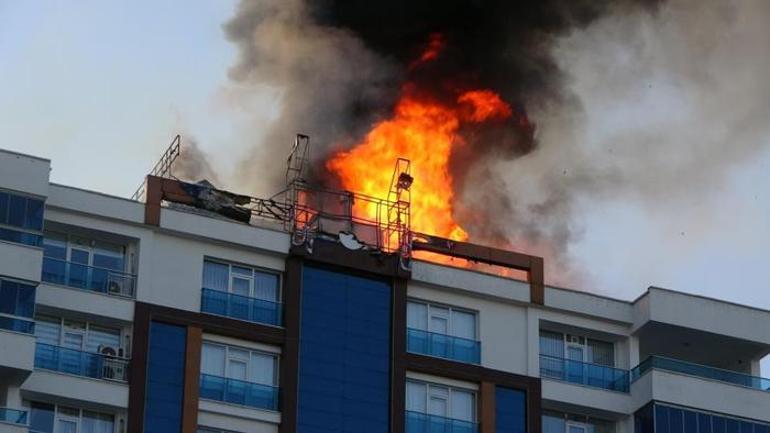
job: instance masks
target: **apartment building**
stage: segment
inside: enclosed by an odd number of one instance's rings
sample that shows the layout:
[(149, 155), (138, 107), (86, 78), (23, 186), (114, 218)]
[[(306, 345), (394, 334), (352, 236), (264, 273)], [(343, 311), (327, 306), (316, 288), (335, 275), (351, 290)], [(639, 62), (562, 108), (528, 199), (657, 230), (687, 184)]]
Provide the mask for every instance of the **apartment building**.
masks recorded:
[[(299, 231), (271, 218), (232, 218), (236, 213), (200, 204), (200, 190), (213, 193), (208, 186), (149, 176), (143, 200), (129, 200), (49, 182), (50, 161), (0, 150), (0, 432), (73, 433), (405, 432), (410, 433), (770, 433), (770, 379), (761, 379), (759, 362), (770, 350), (770, 311), (653, 287), (631, 302), (543, 285), (543, 261), (539, 257), (428, 237), (411, 243), (410, 255), (373, 248), (361, 232), (335, 231), (339, 220), (328, 222), (324, 231)], [(518, 279), (467, 267), (463, 259), (515, 270)], [(448, 265), (420, 259), (419, 249), (454, 260)]]

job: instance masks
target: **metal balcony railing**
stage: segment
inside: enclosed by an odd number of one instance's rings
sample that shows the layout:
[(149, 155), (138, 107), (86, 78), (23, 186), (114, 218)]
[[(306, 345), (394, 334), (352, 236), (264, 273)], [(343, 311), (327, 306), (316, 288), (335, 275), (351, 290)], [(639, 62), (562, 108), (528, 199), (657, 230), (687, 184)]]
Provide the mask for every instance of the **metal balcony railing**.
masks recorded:
[(480, 342), (473, 340), (411, 328), (407, 328), (407, 350), (408, 352), (450, 359), (468, 363), (476, 364), (480, 364)]
[(278, 411), (278, 400), (279, 388), (268, 385), (260, 384), (205, 374), (201, 374), (200, 379), (200, 398), (213, 400), (274, 411)]
[(282, 304), (266, 300), (238, 295), (222, 291), (214, 290), (202, 288), (201, 310), (202, 312), (224, 316), (241, 320), (278, 326), (282, 326)]
[(86, 377), (124, 382), (128, 381), (128, 360), (119, 358), (41, 343), (36, 343), (35, 368), (48, 370)]
[(34, 323), (31, 319), (27, 319), (14, 317), (9, 317), (4, 315), (0, 315), (0, 329), (17, 332), (30, 334), (34, 333)]
[(406, 411), (406, 433), (476, 433), (478, 430), (478, 426), (476, 423), (417, 412), (410, 411)]
[(698, 364), (680, 360), (658, 356), (650, 356), (637, 366), (631, 370), (631, 381), (634, 382), (647, 372), (654, 369), (704, 378), (765, 391), (770, 391), (770, 379), (748, 375), (743, 373)]
[(22, 425), (27, 425), (27, 413), (26, 411), (14, 409), (10, 408), (0, 407), (0, 422)]
[(49, 283), (63, 285), (69, 287), (123, 297), (133, 298), (135, 293), (135, 275), (109, 269), (90, 266), (62, 260), (50, 257), (44, 257), (43, 264), (42, 280)]
[(629, 374), (628, 370), (556, 357), (540, 354), (540, 374), (542, 378), (554, 379), (567, 382), (619, 392), (629, 392)]

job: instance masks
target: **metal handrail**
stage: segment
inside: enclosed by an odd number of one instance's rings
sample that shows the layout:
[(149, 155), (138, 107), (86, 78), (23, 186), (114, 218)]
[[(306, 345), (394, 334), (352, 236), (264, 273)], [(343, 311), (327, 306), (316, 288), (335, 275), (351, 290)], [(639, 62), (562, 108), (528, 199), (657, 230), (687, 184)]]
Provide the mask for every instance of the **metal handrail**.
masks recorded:
[(765, 391), (770, 391), (770, 379), (730, 370), (657, 355), (651, 355), (631, 370), (631, 382), (634, 382), (650, 370), (655, 369), (688, 375), (718, 381)]
[[(630, 387), (629, 375), (629, 371), (624, 369), (603, 365), (568, 359), (549, 355), (540, 354), (540, 375), (545, 378), (554, 379), (577, 384), (615, 391), (624, 392), (628, 392)], [(558, 368), (550, 368), (544, 365), (544, 360), (551, 363), (557, 362)]]
[(124, 382), (128, 382), (128, 359), (115, 357), (37, 342), (36, 347), (34, 368), (36, 368), (87, 377)]
[(200, 378), (200, 398), (208, 399), (271, 410), (278, 411), (278, 400), (279, 388), (271, 385), (262, 384), (235, 379), (201, 373)]
[[(42, 280), (48, 283), (59, 284), (69, 287), (98, 292), (116, 296), (133, 298), (135, 294), (136, 275), (124, 272), (106, 268), (91, 266), (46, 256), (43, 260), (43, 267)], [(51, 272), (51, 263), (64, 265), (62, 272)], [(77, 271), (73, 272), (73, 269), (85, 271), (85, 275), (78, 275)]]
[[(427, 339), (428, 344), (427, 353), (420, 351), (420, 347), (415, 347), (409, 344), (411, 339), (407, 338), (407, 350), (411, 352), (451, 359), (459, 360), (477, 364), (480, 363), (480, 342), (476, 340), (444, 334), (427, 331), (414, 328), (407, 328), (407, 337), (413, 336)], [(463, 359), (457, 352), (455, 342), (464, 342), (471, 346), (473, 351), (471, 359)], [(443, 355), (441, 350), (436, 350), (436, 345), (442, 344), (436, 342), (435, 339), (445, 339), (448, 344), (446, 344), (446, 353)]]
[[(478, 424), (473, 422), (424, 413), (406, 410), (406, 422), (408, 426), (411, 422), (424, 423), (422, 426), (418, 425), (416, 427), (407, 428), (407, 431), (412, 432), (418, 431), (425, 432), (429, 432), (440, 431), (446, 433), (475, 433), (478, 429)], [(429, 427), (432, 425), (438, 425), (442, 426), (437, 430)]]
[(9, 408), (5, 407), (0, 407), (0, 422), (4, 422), (21, 425), (27, 425), (27, 411), (16, 409)]
[[(278, 326), (282, 325), (282, 303), (274, 301), (240, 295), (223, 291), (210, 289), (203, 287), (201, 295), (201, 311), (207, 313), (220, 315), (258, 323), (265, 323)], [(211, 303), (218, 301), (213, 297), (224, 297), (225, 304), (219, 308)], [(255, 312), (255, 307), (261, 310), (265, 313), (266, 317), (259, 317)], [(236, 309), (243, 306), (244, 304), (249, 308), (245, 312)], [(233, 302), (240, 300), (242, 303)]]

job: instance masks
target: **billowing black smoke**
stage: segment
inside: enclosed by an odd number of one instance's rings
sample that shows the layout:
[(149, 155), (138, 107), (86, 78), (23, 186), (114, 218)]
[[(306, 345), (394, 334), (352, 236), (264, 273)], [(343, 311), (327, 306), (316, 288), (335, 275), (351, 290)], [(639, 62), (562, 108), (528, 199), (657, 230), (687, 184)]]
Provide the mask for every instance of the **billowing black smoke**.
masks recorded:
[[(581, 236), (581, 215), (601, 203), (634, 201), (654, 209), (657, 214), (682, 215), (684, 205), (707, 202), (728, 171), (766, 148), (764, 139), (770, 108), (770, 81), (765, 78), (770, 57), (764, 51), (770, 37), (765, 23), (770, 16), (770, 3), (763, 0), (526, 0), (368, 0), (244, 0), (224, 29), (228, 38), (238, 47), (239, 57), (229, 74), (238, 87), (271, 95), (278, 116), (265, 128), (254, 127), (243, 147), (248, 149), (237, 177), (238, 188), (264, 197), (281, 188), (283, 180), (283, 161), (295, 132), (310, 134), (317, 168), (332, 151), (352, 146), (378, 121), (389, 117), (404, 83), (411, 82), (432, 98), (454, 98), (459, 91), (475, 88), (493, 89), (516, 112), (509, 123), (466, 127), (459, 132), (465, 144), (456, 148), (450, 165), (456, 190), (455, 216), (476, 242), (508, 245), (548, 256), (552, 281), (570, 264), (569, 249)], [(414, 68), (414, 62), (438, 33), (444, 48), (434, 61)]]

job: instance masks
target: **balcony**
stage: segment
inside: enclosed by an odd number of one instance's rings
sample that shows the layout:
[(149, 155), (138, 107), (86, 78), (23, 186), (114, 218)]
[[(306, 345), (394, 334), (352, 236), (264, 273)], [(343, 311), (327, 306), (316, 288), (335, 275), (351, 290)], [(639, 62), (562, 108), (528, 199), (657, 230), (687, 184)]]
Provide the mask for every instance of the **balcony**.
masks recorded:
[(733, 371), (716, 368), (674, 359), (657, 356), (650, 356), (636, 367), (631, 370), (630, 378), (633, 383), (650, 370), (655, 369), (713, 380), (755, 389), (762, 391), (770, 391), (770, 379), (753, 376)]
[(98, 354), (41, 343), (37, 343), (36, 347), (34, 364), (35, 368), (47, 370), (79, 376), (122, 382), (127, 382), (128, 376), (128, 360), (110, 357)]
[(4, 423), (15, 424), (21, 426), (27, 426), (27, 412), (22, 410), (0, 407), (0, 423)]
[(133, 298), (135, 291), (135, 275), (108, 269), (79, 264), (49, 257), (44, 257), (43, 266), (42, 281), (54, 284), (121, 297)]
[(281, 304), (266, 300), (238, 295), (222, 291), (214, 290), (202, 288), (201, 311), (203, 312), (233, 318), (246, 321), (277, 326), (281, 326), (282, 322), (282, 311)]
[(540, 374), (541, 378), (553, 379), (576, 384), (608, 390), (627, 393), (629, 390), (629, 371), (602, 365), (588, 363), (550, 356), (540, 354)]
[(4, 227), (0, 227), (0, 240), (36, 247), (41, 247), (43, 244), (43, 236), (39, 234), (26, 232), (24, 231), (12, 229)]
[(254, 383), (211, 375), (201, 374), (200, 379), (200, 398), (235, 404), (245, 406), (273, 411), (278, 411), (278, 388), (268, 385)]
[(411, 328), (407, 328), (407, 351), (413, 353), (443, 358), (454, 360), (466, 363), (476, 364), (480, 364), (480, 342), (473, 340), (441, 334)]
[(472, 422), (448, 418), (411, 411), (406, 411), (406, 433), (475, 433), (478, 431), (477, 424)]
[(34, 323), (31, 319), (27, 319), (17, 318), (5, 316), (0, 316), (0, 329), (28, 334), (34, 334)]

